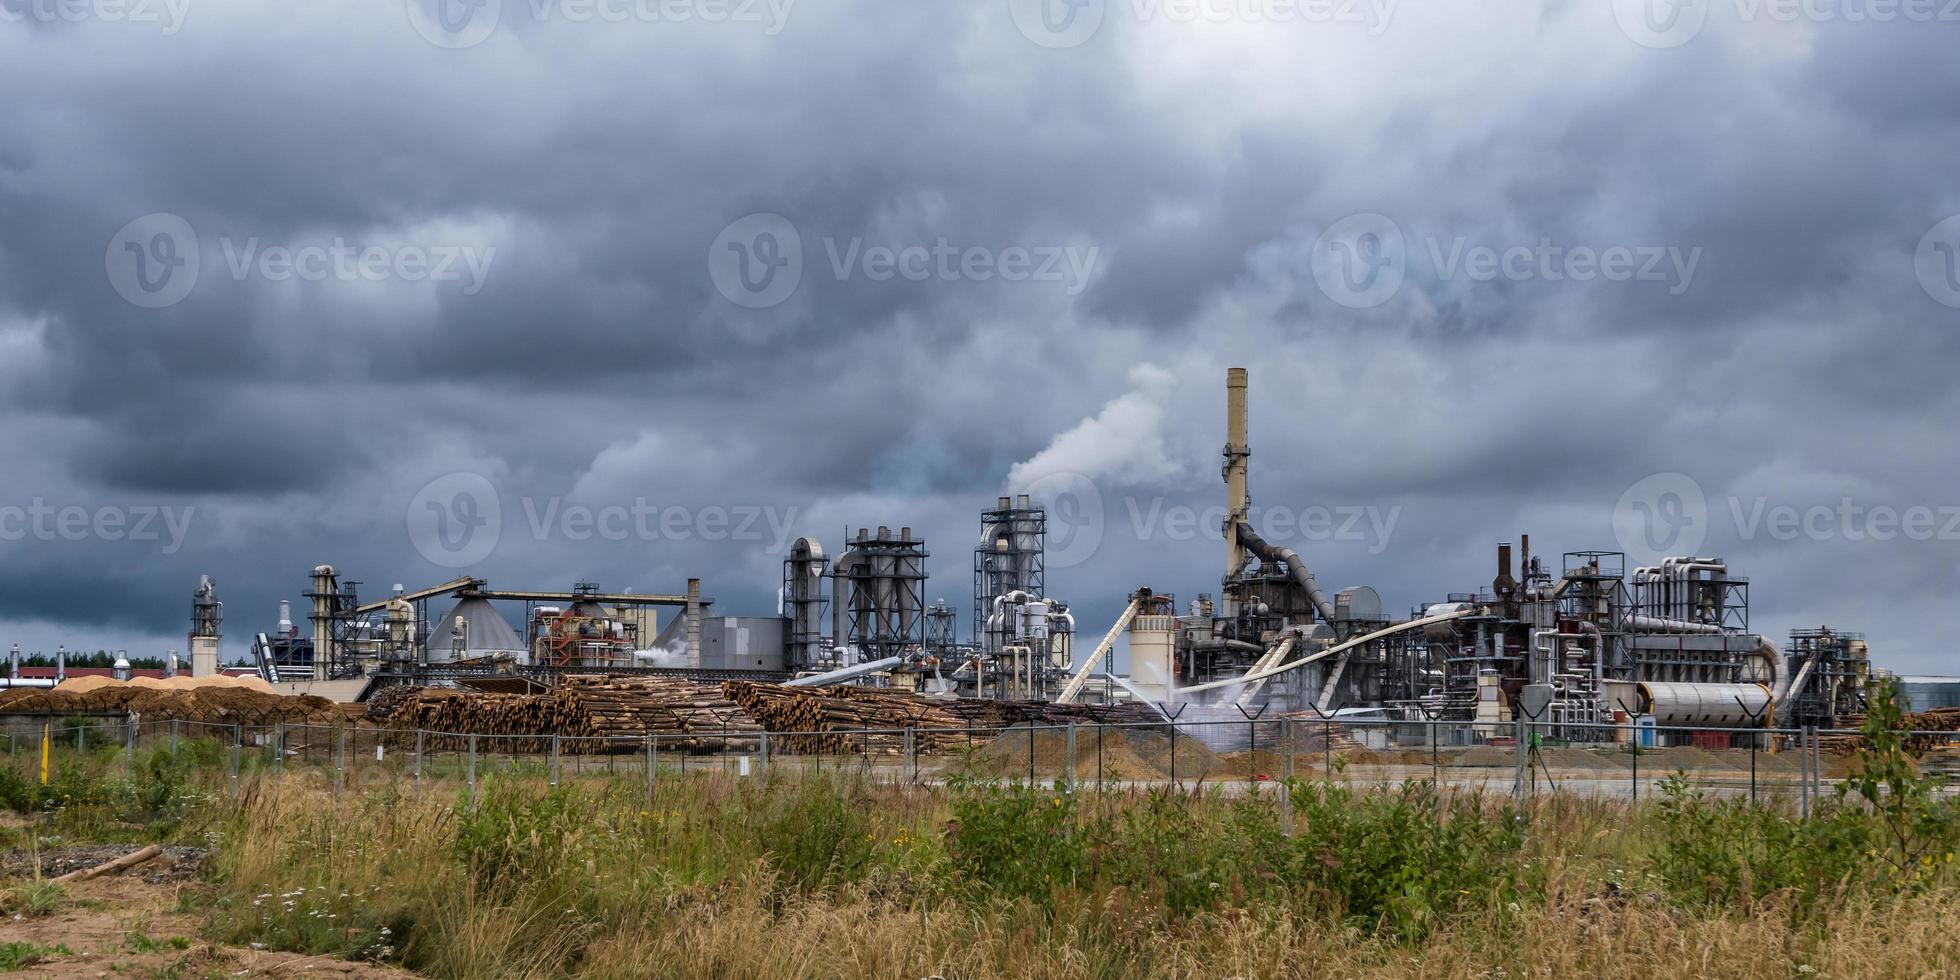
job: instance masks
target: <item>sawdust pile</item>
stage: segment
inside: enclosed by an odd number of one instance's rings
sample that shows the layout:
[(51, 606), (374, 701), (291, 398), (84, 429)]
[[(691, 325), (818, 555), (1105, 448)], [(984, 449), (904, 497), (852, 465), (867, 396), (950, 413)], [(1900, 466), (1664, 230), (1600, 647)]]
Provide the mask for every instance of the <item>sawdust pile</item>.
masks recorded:
[(347, 716), (335, 702), (312, 696), (283, 696), (243, 685), (206, 685), (179, 691), (115, 683), (79, 690), (63, 685), (54, 689), (16, 689), (0, 692), (0, 715), (134, 714), (144, 721), (174, 720), (223, 724), (264, 725), (279, 723), (332, 725), (343, 721)]

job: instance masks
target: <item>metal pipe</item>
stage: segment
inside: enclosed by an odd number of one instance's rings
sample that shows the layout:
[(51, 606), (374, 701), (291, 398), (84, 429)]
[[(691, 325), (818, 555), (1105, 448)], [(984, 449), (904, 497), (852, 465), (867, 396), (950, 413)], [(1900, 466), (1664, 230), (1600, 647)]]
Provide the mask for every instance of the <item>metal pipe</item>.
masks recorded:
[(842, 667), (822, 674), (785, 681), (783, 687), (817, 687), (826, 686), (895, 667), (902, 662), (903, 657), (895, 656), (889, 658)]
[(1478, 610), (1463, 610), (1404, 622), (1360, 636), (1281, 666), (1235, 678), (1201, 684), (1179, 689), (1176, 693), (1181, 694), (1239, 685), (1285, 673), (1383, 637), (1445, 621), (1473, 615)]
[(1311, 572), (1297, 553), (1289, 548), (1273, 546), (1258, 535), (1247, 522), (1239, 521), (1236, 525), (1237, 540), (1264, 561), (1280, 561), (1286, 564), (1291, 578), (1306, 592), (1323, 621), (1332, 621), (1336, 618), (1333, 604), (1317, 584)]

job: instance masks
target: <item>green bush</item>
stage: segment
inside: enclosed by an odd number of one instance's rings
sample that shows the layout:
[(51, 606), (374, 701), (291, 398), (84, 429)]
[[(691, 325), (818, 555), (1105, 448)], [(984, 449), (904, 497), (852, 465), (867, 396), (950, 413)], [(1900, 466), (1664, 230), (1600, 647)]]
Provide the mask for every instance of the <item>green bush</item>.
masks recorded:
[(874, 846), (867, 814), (872, 802), (855, 798), (848, 783), (812, 778), (762, 795), (746, 825), (754, 850), (766, 854), (772, 865), (784, 875), (788, 884), (800, 889), (813, 889), (831, 881), (856, 881), (872, 861)]
[(1939, 795), (1937, 781), (1920, 774), (1896, 730), (1902, 722), (1894, 681), (1873, 686), (1863, 733), (1863, 744), (1850, 777), (1837, 787), (1836, 800), (1817, 803), (1808, 819), (1775, 807), (1757, 806), (1744, 799), (1712, 800), (1678, 776), (1663, 782), (1651, 858), (1673, 898), (1686, 904), (1712, 906), (1788, 892), (1805, 905), (1847, 889), (1889, 892), (1924, 887), (1949, 872), (1953, 853), (1960, 848), (1960, 805)]
[(1084, 836), (1075, 832), (1076, 798), (1058, 787), (1050, 792), (1019, 783), (1005, 785), (957, 777), (951, 780), (953, 817), (948, 826), (947, 849), (954, 868), (967, 881), (1003, 897), (1032, 899), (1047, 904), (1056, 889), (1075, 887), (1087, 862)]
[(1296, 828), (1293, 857), (1285, 878), (1323, 896), (1352, 922), (1404, 940), (1418, 940), (1428, 935), (1444, 918), (1464, 910), (1508, 904), (1520, 896), (1527, 885), (1523, 823), (1508, 805), (1493, 815), (1475, 798), (1445, 802), (1430, 785), (1411, 781), (1396, 790), (1356, 792), (1346, 786), (1296, 781), (1292, 786)]

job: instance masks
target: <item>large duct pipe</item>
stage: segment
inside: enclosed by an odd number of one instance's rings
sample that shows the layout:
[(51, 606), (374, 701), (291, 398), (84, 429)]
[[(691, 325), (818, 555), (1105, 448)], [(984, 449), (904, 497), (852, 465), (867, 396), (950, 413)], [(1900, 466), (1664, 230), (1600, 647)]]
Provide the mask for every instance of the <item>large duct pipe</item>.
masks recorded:
[(1236, 524), (1236, 540), (1263, 560), (1285, 562), (1292, 580), (1306, 592), (1323, 621), (1332, 622), (1335, 618), (1335, 610), (1332, 603), (1318, 585), (1310, 571), (1297, 553), (1290, 548), (1276, 547), (1263, 540), (1247, 523), (1241, 521)]
[(1724, 628), (1718, 625), (1643, 615), (1629, 616), (1628, 624), (1635, 632), (1652, 633), (1681, 633), (1705, 635), (1716, 635), (1725, 633)]
[[(850, 631), (849, 623), (851, 614), (850, 603), (854, 584), (852, 578), (855, 566), (864, 560), (863, 552), (855, 548), (849, 548), (831, 565), (832, 587), (831, 615), (832, 619), (832, 646), (839, 651), (845, 651), (849, 647)], [(839, 664), (844, 662), (846, 654), (839, 653)], [(859, 529), (859, 541), (864, 537), (864, 529)]]

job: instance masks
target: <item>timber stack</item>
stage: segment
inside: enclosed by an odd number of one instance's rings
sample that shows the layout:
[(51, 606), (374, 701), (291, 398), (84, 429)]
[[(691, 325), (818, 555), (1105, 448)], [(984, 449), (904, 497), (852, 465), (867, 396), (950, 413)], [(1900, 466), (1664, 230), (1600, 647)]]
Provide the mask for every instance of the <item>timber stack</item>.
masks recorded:
[(905, 738), (902, 729), (915, 729), (914, 748), (921, 753), (947, 752), (966, 747), (968, 739), (962, 732), (930, 730), (965, 728), (963, 719), (945, 708), (948, 703), (905, 692), (855, 687), (808, 688), (742, 681), (727, 681), (722, 684), (723, 695), (742, 706), (771, 733), (787, 733), (771, 739), (771, 747), (787, 753), (829, 754), (833, 753), (902, 754)]

